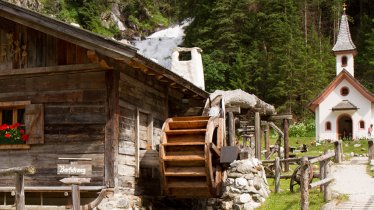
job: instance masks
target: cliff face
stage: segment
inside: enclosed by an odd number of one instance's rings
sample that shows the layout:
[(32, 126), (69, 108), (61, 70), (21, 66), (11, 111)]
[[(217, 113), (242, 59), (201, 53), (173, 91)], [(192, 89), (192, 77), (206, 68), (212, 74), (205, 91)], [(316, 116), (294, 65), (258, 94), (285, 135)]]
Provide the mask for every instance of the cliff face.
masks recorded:
[(124, 39), (129, 40), (140, 39), (145, 37), (156, 31), (169, 26), (171, 20), (170, 11), (173, 8), (165, 1), (159, 1), (151, 3), (147, 1), (139, 0), (132, 1), (120, 0), (115, 1), (99, 0), (92, 1), (78, 0), (6, 0), (15, 4), (47, 15), (63, 21), (86, 29), (108, 37), (113, 37), (118, 40)]
[(40, 9), (41, 5), (39, 1), (37, 0), (7, 0), (8, 2), (24, 7), (28, 8), (32, 10), (38, 11)]

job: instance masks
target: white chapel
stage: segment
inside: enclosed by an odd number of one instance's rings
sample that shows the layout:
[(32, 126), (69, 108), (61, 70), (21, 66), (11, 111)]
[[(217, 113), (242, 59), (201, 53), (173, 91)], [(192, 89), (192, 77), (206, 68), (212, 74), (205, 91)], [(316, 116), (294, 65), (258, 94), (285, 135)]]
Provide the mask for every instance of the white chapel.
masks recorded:
[(336, 76), (332, 82), (309, 104), (309, 108), (315, 113), (316, 133), (316, 140), (320, 140), (359, 139), (368, 137), (367, 131), (370, 124), (374, 124), (374, 94), (367, 90), (358, 80), (354, 78), (354, 58), (357, 53), (356, 47), (351, 38), (347, 16), (344, 11), (340, 21), (340, 26), (337, 40), (332, 50), (336, 57)]

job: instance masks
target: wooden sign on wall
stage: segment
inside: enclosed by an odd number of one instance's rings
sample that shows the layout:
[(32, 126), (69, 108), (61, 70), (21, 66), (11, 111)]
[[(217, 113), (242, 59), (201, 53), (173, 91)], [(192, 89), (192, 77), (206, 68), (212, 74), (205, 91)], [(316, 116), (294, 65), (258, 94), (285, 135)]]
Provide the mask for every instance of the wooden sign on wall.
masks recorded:
[(83, 176), (92, 175), (92, 165), (86, 164), (58, 164), (57, 167), (57, 174), (62, 175)]

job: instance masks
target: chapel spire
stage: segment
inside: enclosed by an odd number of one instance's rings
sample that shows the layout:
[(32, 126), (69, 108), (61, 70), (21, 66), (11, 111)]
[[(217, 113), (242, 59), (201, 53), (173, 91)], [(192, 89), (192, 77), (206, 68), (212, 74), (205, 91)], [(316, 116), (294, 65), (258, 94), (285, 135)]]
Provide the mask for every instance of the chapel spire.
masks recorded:
[(332, 50), (334, 53), (336, 57), (336, 71), (337, 75), (344, 69), (348, 71), (353, 77), (354, 75), (354, 56), (357, 54), (356, 47), (351, 38), (351, 36), (348, 22), (348, 18), (346, 14), (346, 4), (344, 4), (343, 7), (343, 13), (340, 21), (340, 25), (336, 43), (335, 44)]

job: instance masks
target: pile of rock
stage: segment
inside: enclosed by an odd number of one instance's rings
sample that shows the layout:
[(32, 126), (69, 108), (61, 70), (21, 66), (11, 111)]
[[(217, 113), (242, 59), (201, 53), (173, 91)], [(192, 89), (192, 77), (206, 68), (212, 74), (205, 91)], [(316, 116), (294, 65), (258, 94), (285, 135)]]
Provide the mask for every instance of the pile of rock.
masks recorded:
[(256, 208), (260, 206), (265, 200), (269, 195), (270, 191), (268, 185), (264, 169), (259, 160), (255, 158), (250, 159), (235, 161), (231, 163), (229, 168), (227, 171), (227, 178), (224, 184), (224, 192), (221, 198), (221, 209), (251, 210)]

